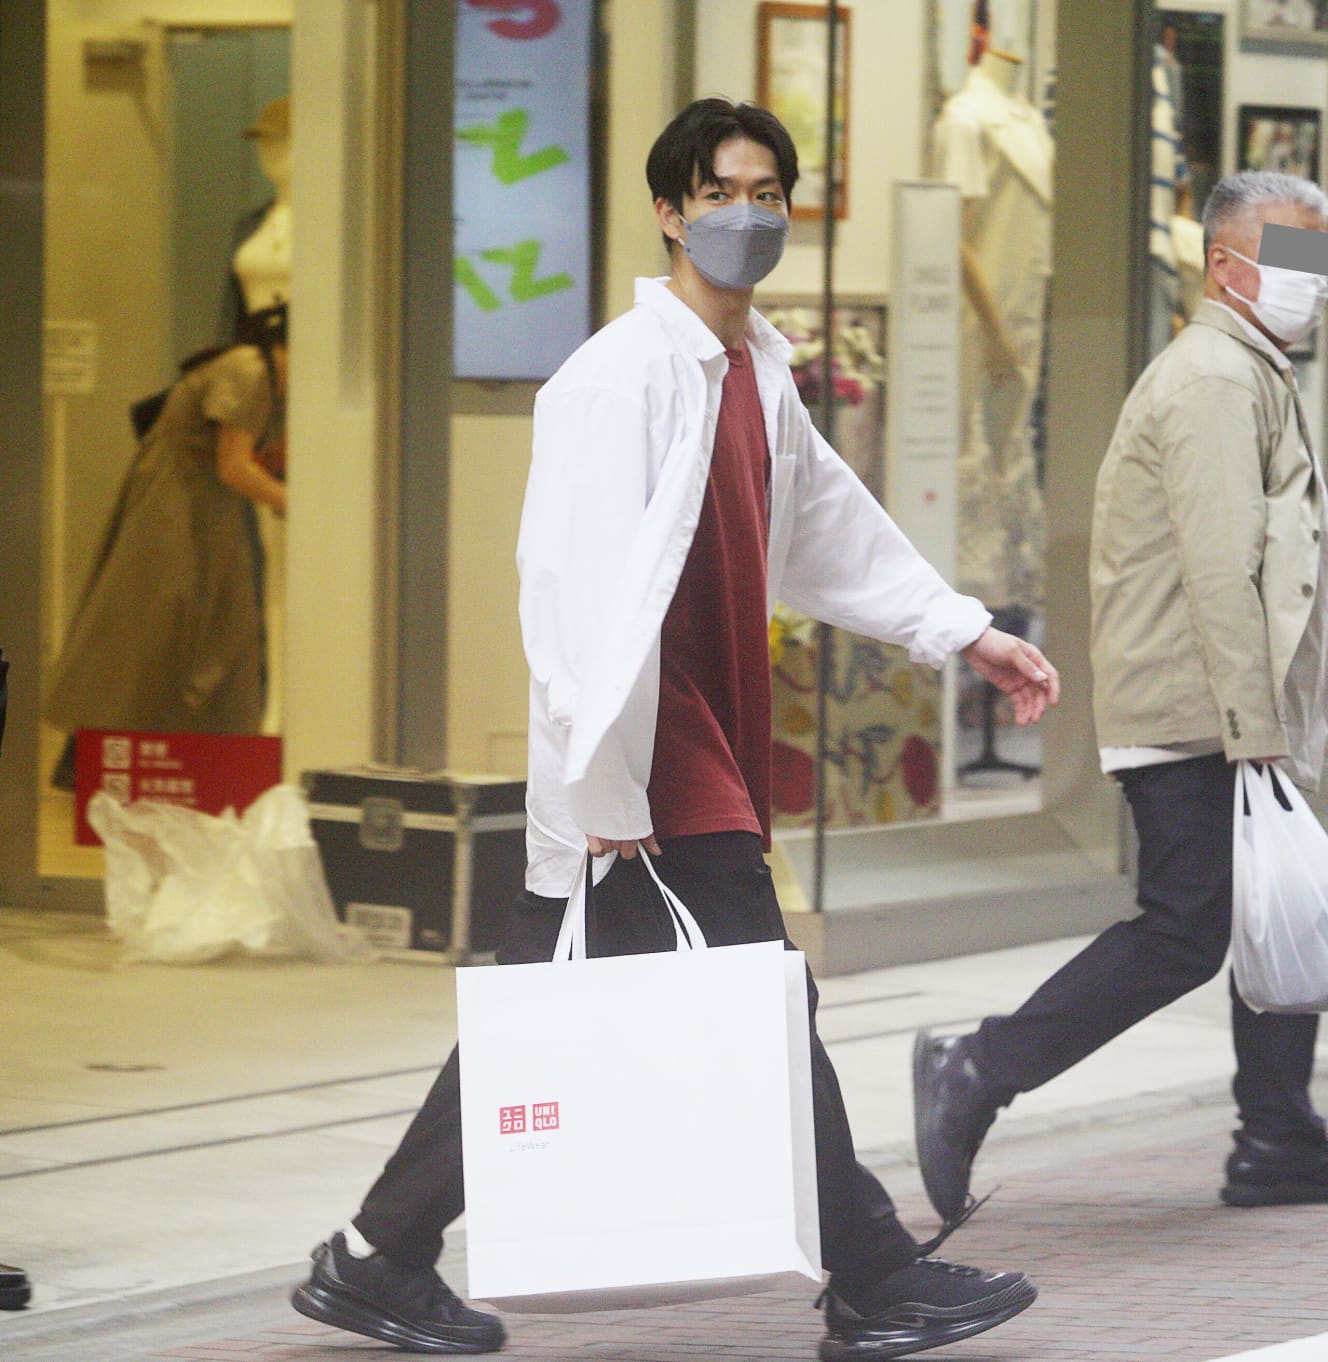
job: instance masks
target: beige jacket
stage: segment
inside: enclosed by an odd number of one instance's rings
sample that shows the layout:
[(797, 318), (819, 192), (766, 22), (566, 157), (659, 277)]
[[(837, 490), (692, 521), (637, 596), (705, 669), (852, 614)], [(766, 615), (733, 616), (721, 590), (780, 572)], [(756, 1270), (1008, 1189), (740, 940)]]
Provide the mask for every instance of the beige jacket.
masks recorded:
[(1095, 715), (1100, 746), (1155, 746), (1220, 739), (1228, 759), (1288, 755), (1286, 677), (1309, 620), (1319, 585), (1321, 504), (1305, 421), (1291, 381), (1250, 339), (1226, 309), (1205, 300), (1191, 323), (1142, 374), (1126, 402), (1097, 480), (1090, 560)]

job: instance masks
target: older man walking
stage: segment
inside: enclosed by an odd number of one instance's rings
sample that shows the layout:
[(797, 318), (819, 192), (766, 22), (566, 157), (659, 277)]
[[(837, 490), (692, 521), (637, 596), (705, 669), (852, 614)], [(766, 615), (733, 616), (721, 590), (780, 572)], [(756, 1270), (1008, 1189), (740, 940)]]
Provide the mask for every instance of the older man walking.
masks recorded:
[[(1325, 491), (1287, 351), (1319, 324), (1328, 290), (1323, 277), (1256, 264), (1264, 223), (1323, 231), (1328, 225), (1328, 198), (1312, 182), (1280, 174), (1243, 172), (1219, 183), (1205, 207), (1206, 294), (1192, 322), (1144, 372), (1127, 399), (1098, 478), (1090, 560), (1095, 714), (1102, 768), (1121, 782), (1139, 839), (1138, 916), (1108, 928), (1009, 1016), (987, 1018), (972, 1034), (939, 1038), (920, 1032), (914, 1055), (916, 1131), (923, 1182), (937, 1211), (949, 1221), (966, 1206), (972, 1162), (1000, 1107), (1053, 1078), (1143, 1018), (1213, 977), (1223, 964), (1231, 933), (1234, 762), (1277, 762), (1302, 787), (1317, 787), (1327, 735)], [(1328, 1201), (1328, 1141), (1309, 1094), (1318, 1017), (1254, 1014), (1231, 986), (1236, 1068), (1234, 1091), (1240, 1122), (1220, 1196), (1227, 1204), (1242, 1206)]]

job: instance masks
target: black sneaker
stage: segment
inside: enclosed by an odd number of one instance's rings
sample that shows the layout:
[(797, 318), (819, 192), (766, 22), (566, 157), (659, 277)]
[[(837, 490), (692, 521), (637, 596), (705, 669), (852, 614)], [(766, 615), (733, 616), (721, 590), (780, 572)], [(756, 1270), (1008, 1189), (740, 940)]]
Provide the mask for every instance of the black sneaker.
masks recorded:
[(294, 1290), (290, 1301), (297, 1311), (320, 1322), (381, 1340), (408, 1351), (434, 1353), (473, 1354), (497, 1351), (505, 1341), (505, 1331), (498, 1317), (470, 1309), (450, 1290), (433, 1269), (402, 1267), (378, 1253), (359, 1259), (348, 1253), (343, 1233), (338, 1232), (312, 1252), (313, 1269), (309, 1281)]
[(1229, 1206), (1244, 1207), (1328, 1203), (1328, 1146), (1320, 1144), (1282, 1143), (1265, 1140), (1237, 1131), (1236, 1148), (1226, 1162), (1227, 1183), (1220, 1191), (1221, 1200)]
[(25, 1308), (31, 1299), (31, 1287), (28, 1277), (22, 1269), (0, 1263), (0, 1310), (19, 1310)]
[(990, 1272), (924, 1257), (882, 1279), (875, 1287), (857, 1296), (857, 1308), (842, 1298), (833, 1279), (824, 1294), (827, 1332), (819, 1347), (820, 1362), (852, 1362), (863, 1359), (892, 1359), (935, 1348), (979, 1334), (1008, 1320), (1033, 1303), (1038, 1289), (1024, 1273)]

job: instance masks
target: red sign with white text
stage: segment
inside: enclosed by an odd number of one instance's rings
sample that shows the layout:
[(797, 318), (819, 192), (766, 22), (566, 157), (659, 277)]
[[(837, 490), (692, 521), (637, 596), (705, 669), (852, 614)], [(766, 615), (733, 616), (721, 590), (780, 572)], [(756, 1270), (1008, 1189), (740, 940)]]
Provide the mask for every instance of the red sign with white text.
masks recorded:
[(259, 795), (281, 781), (281, 739), (274, 736), (79, 730), (76, 739), (75, 842), (80, 845), (100, 845), (100, 839), (85, 818), (91, 795), (102, 789), (121, 803), (152, 799), (185, 806), (216, 816), (229, 807), (240, 813)]

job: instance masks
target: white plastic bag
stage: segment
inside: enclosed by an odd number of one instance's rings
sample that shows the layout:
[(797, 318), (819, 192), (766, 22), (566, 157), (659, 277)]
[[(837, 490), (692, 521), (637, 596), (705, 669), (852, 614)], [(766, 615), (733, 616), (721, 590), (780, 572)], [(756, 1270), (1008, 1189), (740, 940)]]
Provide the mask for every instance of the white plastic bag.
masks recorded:
[(274, 786), (256, 799), (239, 819), (231, 809), (216, 817), (181, 806), (148, 800), (123, 805), (99, 791), (88, 804), (88, 821), (105, 844), (107, 919), (112, 931), (123, 941), (127, 960), (196, 963), (214, 959), (234, 950), (333, 961), (366, 957), (368, 952), (352, 929), (339, 927), (300, 790), (288, 784)]
[(1328, 834), (1289, 778), (1272, 768), (1240, 760), (1236, 776), (1233, 821), (1233, 901), (1232, 946), (1235, 979), (1240, 996), (1255, 1011), (1302, 1013), (1328, 1010)]

